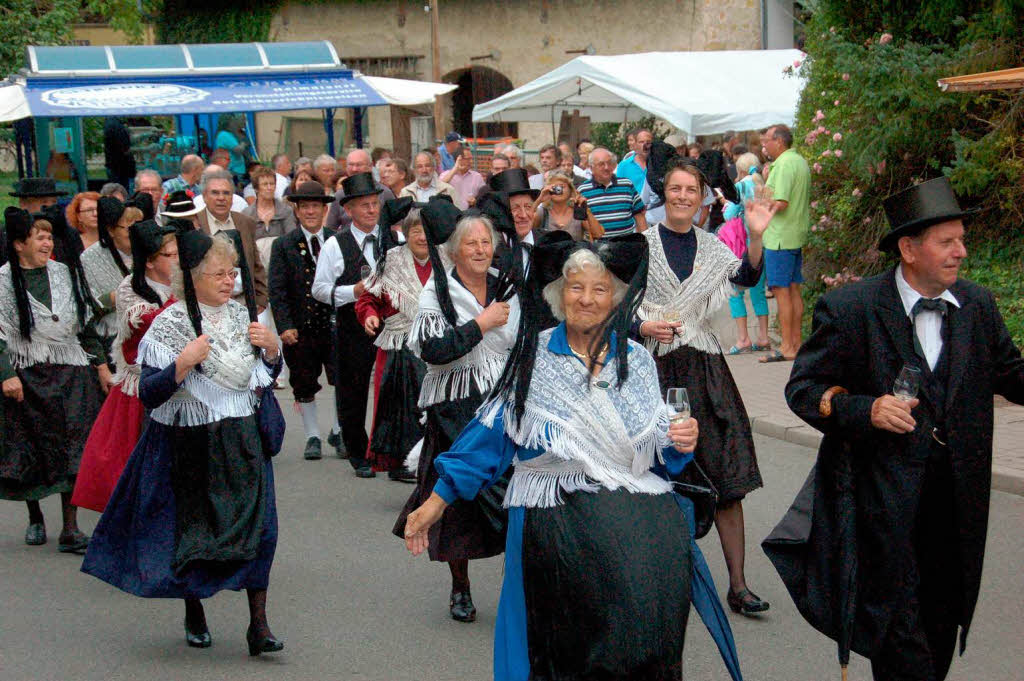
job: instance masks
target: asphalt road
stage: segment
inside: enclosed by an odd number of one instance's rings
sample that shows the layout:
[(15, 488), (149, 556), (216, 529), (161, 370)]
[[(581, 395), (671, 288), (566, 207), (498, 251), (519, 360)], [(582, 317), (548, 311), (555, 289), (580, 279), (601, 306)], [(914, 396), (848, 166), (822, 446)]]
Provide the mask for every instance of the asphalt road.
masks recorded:
[[(87, 681), (201, 679), (291, 680), (348, 679), (397, 681), (490, 679), (493, 626), (502, 571), (501, 558), (471, 563), (471, 577), (479, 618), (475, 624), (459, 624), (447, 617), (448, 575), (446, 567), (410, 557), (389, 530), (412, 487), (381, 478), (356, 480), (348, 463), (331, 457), (318, 462), (303, 462), (301, 420), (283, 400), (290, 427), (284, 451), (275, 461), (281, 533), (268, 602), (271, 627), (287, 644), (282, 654), (248, 659), (244, 638), (248, 612), (243, 595), (226, 591), (205, 603), (215, 645), (207, 650), (187, 649), (182, 639), (183, 608), (180, 603), (131, 597), (79, 572), (80, 558), (56, 553), (60, 503), (53, 497), (44, 503), (51, 543), (30, 548), (21, 541), (27, 519), (22, 503), (0, 503), (0, 681)], [(839, 678), (834, 645), (809, 627), (798, 614), (758, 544), (787, 508), (813, 462), (813, 451), (760, 436), (756, 439), (766, 488), (751, 495), (746, 503), (748, 548), (747, 573), (750, 586), (773, 605), (769, 616), (751, 621), (730, 614), (746, 680), (811, 681)], [(950, 680), (1020, 681), (1024, 676), (1024, 590), (1019, 566), (1024, 565), (1024, 497), (994, 493), (982, 594), (966, 656), (955, 661)], [(700, 619), (692, 615), (687, 640), (684, 675), (688, 681), (728, 679), (717, 652)], [(725, 585), (725, 570), (715, 532), (700, 542), (721, 590)], [(854, 659), (850, 679), (871, 679), (867, 662)], [(83, 530), (92, 531), (97, 515), (81, 511)]]

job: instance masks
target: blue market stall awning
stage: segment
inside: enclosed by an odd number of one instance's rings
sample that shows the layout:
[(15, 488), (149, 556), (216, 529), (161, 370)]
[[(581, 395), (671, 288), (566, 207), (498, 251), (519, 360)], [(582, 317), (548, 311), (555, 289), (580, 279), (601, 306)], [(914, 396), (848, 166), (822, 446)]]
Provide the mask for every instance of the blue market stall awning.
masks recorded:
[(52, 79), (27, 79), (25, 93), (33, 116), (69, 116), (188, 114), (375, 106), (386, 104), (385, 100), (363, 80), (354, 78), (351, 71), (334, 71), (320, 74), (307, 73), (277, 74), (263, 77), (247, 76), (218, 76), (183, 78), (135, 78), (129, 79), (77, 78), (72, 80)]
[(341, 63), (332, 45), (328, 41), (295, 43), (252, 43), (193, 45), (28, 47), (28, 68), (23, 70), (26, 97), (33, 116), (78, 116), (187, 114), (377, 106), (387, 103), (373, 88)]

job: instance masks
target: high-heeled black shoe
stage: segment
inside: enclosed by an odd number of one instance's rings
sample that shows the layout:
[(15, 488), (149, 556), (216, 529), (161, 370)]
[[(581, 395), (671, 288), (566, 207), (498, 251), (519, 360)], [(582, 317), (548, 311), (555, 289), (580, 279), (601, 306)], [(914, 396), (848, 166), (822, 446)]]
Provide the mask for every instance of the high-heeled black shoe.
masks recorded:
[(763, 600), (748, 589), (735, 593), (730, 589), (727, 595), (727, 602), (730, 608), (733, 612), (749, 616), (758, 615), (769, 610), (770, 606), (768, 602)]
[(184, 624), (185, 632), (185, 639), (188, 646), (196, 648), (208, 648), (212, 646), (212, 638), (208, 628), (204, 626), (203, 632), (190, 630), (187, 619)]
[(265, 636), (261, 636), (255, 633), (250, 626), (246, 633), (246, 638), (250, 656), (257, 656), (263, 653), (271, 653), (281, 651), (284, 646), (283, 642), (276, 639), (271, 633)]
[(458, 592), (452, 591), (450, 599), (450, 614), (453, 619), (457, 621), (469, 623), (475, 621), (477, 612), (471, 597), (470, 591), (468, 590)]

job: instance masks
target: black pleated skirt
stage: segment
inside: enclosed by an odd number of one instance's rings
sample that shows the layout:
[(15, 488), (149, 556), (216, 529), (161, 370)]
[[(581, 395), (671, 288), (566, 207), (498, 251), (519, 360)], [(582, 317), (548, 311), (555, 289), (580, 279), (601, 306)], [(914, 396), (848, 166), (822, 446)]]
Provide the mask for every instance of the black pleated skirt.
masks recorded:
[(370, 448), (376, 466), (381, 470), (390, 471), (401, 467), (408, 453), (422, 437), (423, 430), (420, 421), (421, 412), (416, 405), (426, 368), (425, 363), (404, 347), (399, 350), (387, 351), (377, 404), (376, 416)]
[(580, 492), (564, 495), (564, 504), (551, 508), (530, 508), (525, 515), (522, 554), (531, 681), (679, 681), (690, 600), (691, 555), (688, 523), (671, 494), (634, 494), (621, 489), (616, 491)]
[(699, 423), (700, 433), (694, 458), (717, 489), (720, 503), (742, 499), (748, 493), (763, 486), (757, 461), (749, 419), (739, 392), (724, 357), (719, 353), (711, 354), (683, 345), (671, 353), (655, 358), (663, 394), (670, 387), (686, 387), (690, 400), (691, 414)]

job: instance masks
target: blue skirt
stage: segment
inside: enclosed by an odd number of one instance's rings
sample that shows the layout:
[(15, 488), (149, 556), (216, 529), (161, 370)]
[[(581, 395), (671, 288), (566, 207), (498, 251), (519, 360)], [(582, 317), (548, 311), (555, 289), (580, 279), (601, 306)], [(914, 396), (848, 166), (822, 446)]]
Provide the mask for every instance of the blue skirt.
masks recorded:
[(176, 546), (176, 501), (171, 482), (173, 428), (151, 420), (131, 456), (108, 504), (94, 532), (81, 570), (133, 595), (150, 598), (207, 598), (222, 590), (267, 589), (276, 546), (278, 529), (272, 463), (268, 457), (265, 462), (264, 522), (257, 557), (251, 561), (194, 562), (177, 575), (172, 567)]

